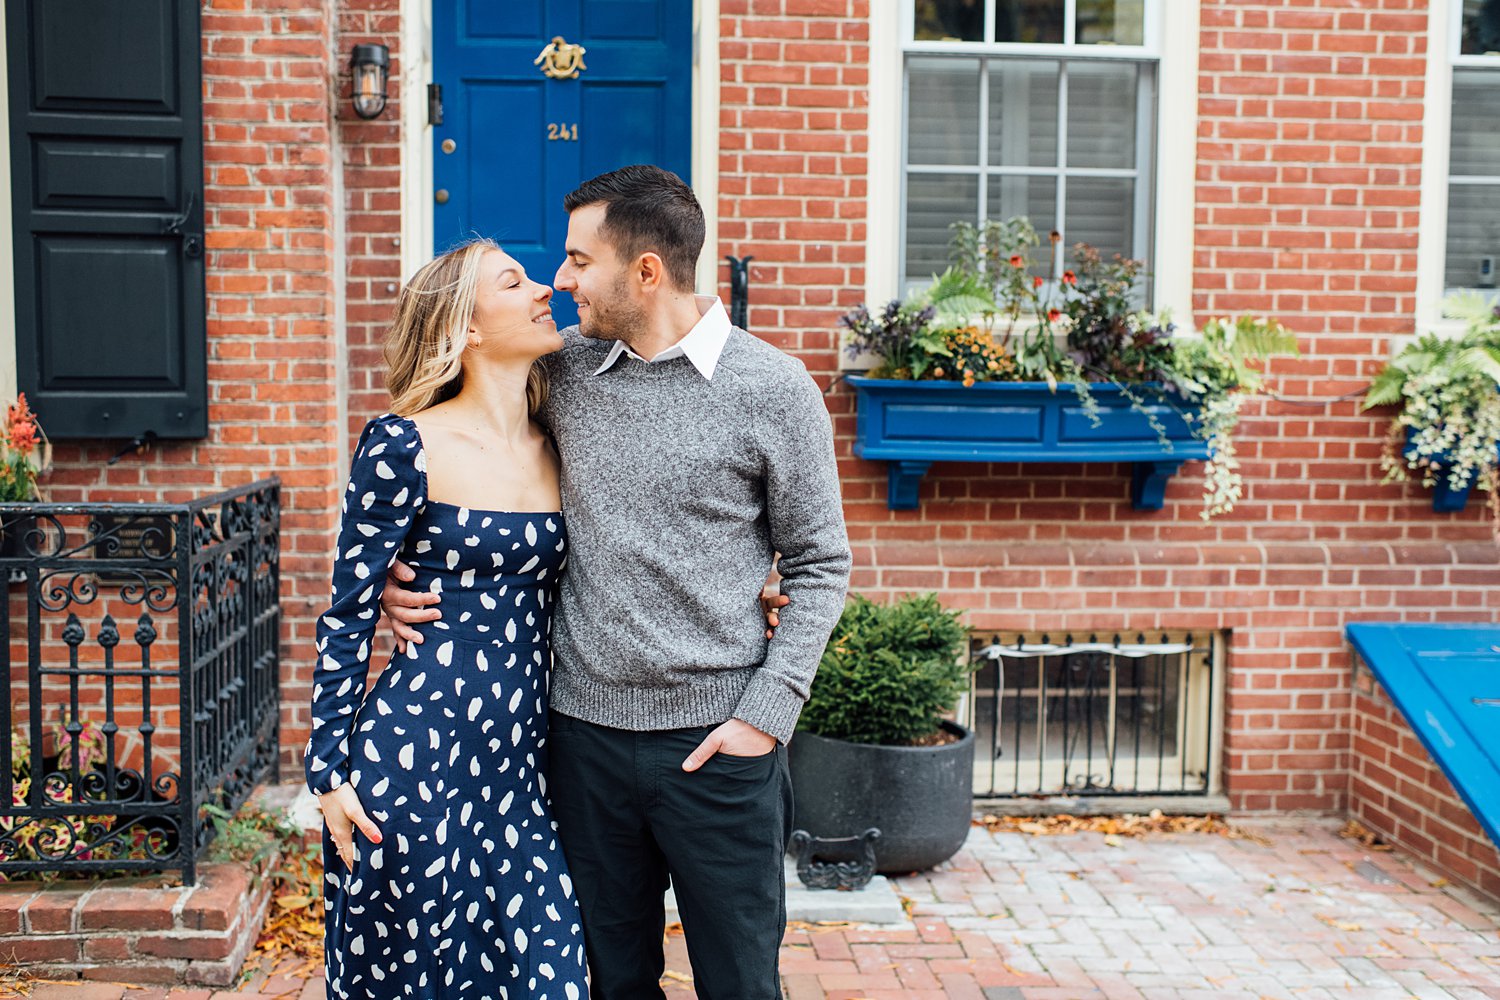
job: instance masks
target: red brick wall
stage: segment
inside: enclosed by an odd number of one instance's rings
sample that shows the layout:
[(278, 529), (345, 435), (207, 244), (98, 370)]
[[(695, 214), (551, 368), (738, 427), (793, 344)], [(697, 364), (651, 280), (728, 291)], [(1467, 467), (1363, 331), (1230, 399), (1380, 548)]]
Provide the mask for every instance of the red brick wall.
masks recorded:
[(1354, 671), (1349, 812), (1366, 827), (1450, 877), (1500, 900), (1500, 854), (1426, 751), (1388, 695), (1364, 664), (1358, 662)]
[[(869, 0), (720, 0), (719, 257), (752, 255), (749, 326), (765, 339), (802, 358), (825, 385), (836, 370), (837, 317), (860, 302), (865, 278)], [(721, 268), (721, 295), (728, 301), (727, 266)]]
[(335, 165), (330, 72), (335, 33), (325, 4), (316, 0), (208, 0), (202, 14), (208, 324), (209, 438), (169, 444), (107, 466), (122, 441), (58, 442), (53, 470), (44, 483), (48, 498), (57, 501), (181, 501), (277, 474), (283, 479), (281, 553), (283, 620), (283, 764), (295, 775), (307, 735), (312, 614), (326, 597), (329, 547), (339, 490), (334, 481), (344, 444), (335, 424), (336, 404), (334, 313), (336, 260), (331, 172)]
[[(367, 419), (388, 409), (389, 397), (384, 388), (381, 348), (403, 277), (400, 266), (401, 196), (400, 190), (402, 57), (399, 0), (352, 0), (340, 3), (337, 64), (342, 68), (337, 114), (343, 165), (346, 270), (344, 275), (348, 374), (347, 449), (351, 449)], [(349, 100), (348, 59), (354, 45), (369, 42), (384, 44), (391, 49), (391, 74), (386, 111), (376, 119), (362, 120), (353, 111)]]

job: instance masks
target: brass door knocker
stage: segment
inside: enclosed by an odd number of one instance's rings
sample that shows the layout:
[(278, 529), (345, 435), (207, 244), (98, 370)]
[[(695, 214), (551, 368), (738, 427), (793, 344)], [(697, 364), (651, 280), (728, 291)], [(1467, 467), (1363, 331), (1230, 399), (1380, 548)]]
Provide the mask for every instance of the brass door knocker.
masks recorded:
[(581, 72), (587, 68), (583, 61), (586, 49), (580, 45), (567, 43), (562, 36), (554, 36), (551, 41), (540, 53), (534, 61), (535, 65), (541, 66), (542, 72), (550, 78), (560, 80), (577, 78)]

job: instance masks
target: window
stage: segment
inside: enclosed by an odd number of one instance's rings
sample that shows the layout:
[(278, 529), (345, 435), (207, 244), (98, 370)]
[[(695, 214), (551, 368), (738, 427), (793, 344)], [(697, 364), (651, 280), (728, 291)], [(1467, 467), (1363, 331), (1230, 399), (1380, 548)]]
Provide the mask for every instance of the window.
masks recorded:
[(1463, 0), (1454, 34), (1450, 144), (1444, 283), (1447, 292), (1468, 289), (1495, 289), (1497, 267), (1500, 263), (1500, 133), (1494, 125), (1500, 118), (1500, 0)]
[(921, 286), (946, 267), (950, 223), (1027, 215), (1040, 233), (1056, 230), (1062, 237), (1051, 260), (1045, 238), (1033, 267), (1043, 276), (1062, 269), (1068, 248), (1079, 242), (1091, 243), (1103, 252), (1150, 260), (1158, 56), (1155, 44), (1157, 0), (911, 0), (905, 45), (904, 233), (901, 272), (904, 292)]

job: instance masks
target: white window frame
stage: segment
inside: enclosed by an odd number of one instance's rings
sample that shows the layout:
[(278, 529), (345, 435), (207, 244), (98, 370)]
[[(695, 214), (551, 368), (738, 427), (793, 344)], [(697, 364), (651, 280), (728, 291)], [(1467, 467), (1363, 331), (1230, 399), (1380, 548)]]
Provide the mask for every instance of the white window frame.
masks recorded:
[(1463, 0), (1431, 0), (1428, 13), (1428, 55), (1424, 83), (1422, 175), (1419, 205), (1419, 226), (1415, 324), (1417, 333), (1431, 331), (1446, 337), (1463, 333), (1465, 323), (1442, 315), (1442, 303), (1446, 295), (1447, 224), (1454, 68), (1477, 67), (1500, 70), (1500, 57), (1468, 55), (1460, 53)]
[[(872, 4), (870, 42), (870, 205), (867, 220), (868, 246), (865, 297), (872, 305), (898, 297), (905, 277), (899, 273), (904, 251), (905, 122), (904, 117), (905, 56), (956, 52), (976, 56), (1025, 56), (1074, 59), (1095, 58), (1153, 60), (1156, 65), (1156, 139), (1151, 153), (1155, 175), (1139, 194), (1151, 206), (1148, 267), (1153, 276), (1153, 308), (1170, 310), (1180, 326), (1192, 327), (1192, 278), (1195, 172), (1196, 131), (1198, 87), (1199, 16), (1201, 0), (1173, 0), (1172, 17), (1166, 17), (1163, 0), (1147, 0), (1143, 46), (1040, 45), (980, 42), (959, 43), (919, 42), (914, 39), (915, 0)], [(1073, 0), (1067, 0), (1065, 38), (1072, 39)], [(986, 35), (993, 35), (992, 13), (987, 12)]]

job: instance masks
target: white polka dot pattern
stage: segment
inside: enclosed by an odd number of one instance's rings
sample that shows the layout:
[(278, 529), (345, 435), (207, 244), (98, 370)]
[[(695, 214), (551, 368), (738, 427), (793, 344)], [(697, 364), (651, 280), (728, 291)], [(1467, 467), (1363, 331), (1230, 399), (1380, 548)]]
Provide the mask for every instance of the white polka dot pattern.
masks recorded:
[[(354, 457), (334, 567), (331, 605), (318, 624), (312, 735), (304, 758), (309, 788), (317, 794), (349, 783), (383, 836), (378, 846), (356, 832), (353, 868), (346, 868), (324, 832), (328, 995), (339, 1000), (587, 1000), (583, 942), (577, 907), (546, 796), (547, 683), (554, 584), (566, 560), (566, 534), (561, 514), (474, 510), (426, 500), (425, 460), (415, 424), (388, 414), (367, 424)], [(397, 554), (418, 573), (413, 587), (443, 593), (442, 620), (423, 626), (424, 641), (395, 656), (366, 695), (366, 682), (386, 571)]]

